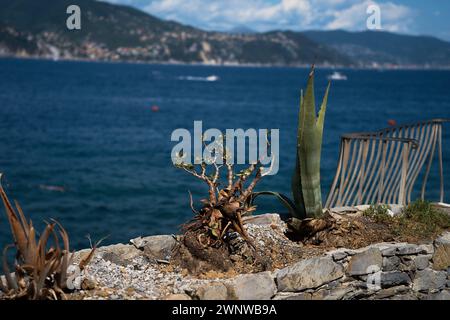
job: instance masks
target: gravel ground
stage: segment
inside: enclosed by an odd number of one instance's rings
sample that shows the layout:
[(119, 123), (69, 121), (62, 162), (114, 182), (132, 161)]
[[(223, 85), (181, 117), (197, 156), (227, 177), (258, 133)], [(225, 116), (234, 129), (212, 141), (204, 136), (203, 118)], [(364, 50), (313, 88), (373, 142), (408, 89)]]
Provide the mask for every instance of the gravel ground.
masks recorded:
[(183, 270), (177, 269), (168, 272), (169, 268), (150, 262), (144, 257), (138, 257), (133, 259), (131, 264), (124, 266), (118, 265), (99, 257), (95, 257), (80, 277), (82, 282), (87, 282), (95, 288), (91, 290), (81, 290), (71, 295), (72, 299), (161, 299), (172, 294), (184, 293), (211, 280), (203, 280), (195, 279), (183, 274)]
[[(216, 280), (235, 276), (237, 274), (217, 274), (213, 272), (202, 277), (203, 279), (193, 277), (187, 274), (187, 270), (183, 270), (179, 267), (169, 264), (152, 261), (143, 255), (135, 257), (123, 265), (104, 259), (102, 254), (96, 254), (82, 274), (74, 280), (75, 287), (84, 289), (76, 291), (67, 298), (72, 299), (161, 299), (170, 298), (174, 295), (194, 294), (197, 288)], [(256, 245), (261, 252), (273, 251), (274, 246), (278, 248), (277, 252), (293, 246), (298, 247), (295, 243), (288, 240), (283, 234), (285, 225), (278, 223), (276, 228), (273, 224), (258, 225), (254, 224), (247, 224), (247, 230), (252, 239), (258, 239)]]

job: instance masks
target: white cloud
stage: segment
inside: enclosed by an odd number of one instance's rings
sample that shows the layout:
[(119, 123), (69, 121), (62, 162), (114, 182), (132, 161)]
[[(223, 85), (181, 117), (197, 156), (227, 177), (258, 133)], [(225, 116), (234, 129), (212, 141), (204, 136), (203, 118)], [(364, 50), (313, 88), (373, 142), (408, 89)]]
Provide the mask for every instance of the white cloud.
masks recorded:
[[(331, 12), (332, 20), (323, 27), (326, 29), (338, 29), (361, 30), (365, 28), (368, 15), (365, 10), (369, 7), (367, 6), (378, 3), (367, 0), (362, 2), (356, 3), (345, 9), (337, 11)], [(405, 32), (409, 30), (413, 13), (411, 9), (405, 6), (395, 4), (391, 2), (379, 3), (381, 18), (381, 24), (382, 30), (401, 32)]]
[[(291, 29), (295, 30), (314, 29), (337, 29), (362, 30), (366, 28), (366, 20), (368, 16), (366, 12), (367, 7), (375, 1), (367, 0), (237, 0), (121, 0), (109, 0), (109, 2), (128, 4), (137, 6), (149, 13), (165, 19), (169, 19), (211, 30), (228, 30), (235, 26), (244, 25), (259, 31), (264, 31), (278, 29)], [(413, 12), (409, 7), (392, 2), (388, 0), (378, 3), (381, 9), (382, 29), (392, 31), (408, 31), (412, 22)]]
[(170, 16), (185, 23), (197, 25), (201, 27), (209, 29), (222, 28), (230, 28), (235, 25), (246, 25), (260, 30), (280, 28), (298, 28), (310, 22), (311, 5), (309, 0), (283, 0), (270, 3), (263, 0), (220, 0), (216, 1), (194, 0), (187, 1), (175, 0), (153, 0), (149, 5), (145, 7), (146, 11), (163, 17)]

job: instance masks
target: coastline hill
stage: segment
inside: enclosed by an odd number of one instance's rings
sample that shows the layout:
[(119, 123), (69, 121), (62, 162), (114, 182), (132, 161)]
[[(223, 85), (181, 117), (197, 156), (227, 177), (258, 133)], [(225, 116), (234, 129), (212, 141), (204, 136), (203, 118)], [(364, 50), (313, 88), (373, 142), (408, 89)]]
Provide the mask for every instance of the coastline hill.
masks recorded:
[[(206, 31), (172, 21), (163, 20), (133, 8), (126, 6), (91, 0), (14, 0), (0, 0), (0, 56), (51, 58), (56, 59), (79, 59), (109, 61), (133, 61), (179, 63), (276, 65), (299, 66), (313, 63), (328, 66), (385, 67), (450, 67), (450, 43), (430, 37), (419, 37), (380, 32), (315, 31), (299, 32), (278, 30), (262, 33), (240, 32), (220, 32)], [(66, 8), (72, 4), (77, 4), (81, 9), (81, 30), (68, 30), (66, 26)]]

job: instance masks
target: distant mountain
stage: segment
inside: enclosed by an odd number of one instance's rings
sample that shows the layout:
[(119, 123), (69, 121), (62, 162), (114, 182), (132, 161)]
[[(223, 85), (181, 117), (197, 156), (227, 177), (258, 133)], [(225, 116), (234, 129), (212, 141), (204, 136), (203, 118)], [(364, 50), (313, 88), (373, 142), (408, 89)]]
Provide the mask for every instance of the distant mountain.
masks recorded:
[(234, 27), (229, 30), (228, 29), (228, 33), (234, 33), (247, 34), (251, 34), (256, 33), (258, 32), (244, 25), (239, 25)]
[[(91, 0), (0, 0), (0, 51), (2, 55), (71, 58), (106, 60), (201, 63), (260, 64), (293, 65), (308, 64), (314, 61), (320, 64), (331, 64), (350, 65), (351, 61), (334, 50), (315, 43), (303, 35), (290, 32), (274, 32), (262, 34), (231, 34), (216, 32), (208, 32), (174, 22), (162, 20), (130, 7), (122, 6)], [(67, 30), (66, 25), (66, 7), (75, 3), (81, 7), (81, 30)]]
[(374, 64), (383, 65), (387, 64), (400, 65), (441, 66), (450, 66), (450, 43), (428, 36), (410, 36), (378, 31), (352, 32), (339, 30), (335, 31), (309, 31), (302, 33), (314, 41), (333, 48), (343, 55), (350, 57), (354, 63), (363, 66)]
[[(450, 44), (430, 37), (416, 37), (377, 32), (353, 33), (342, 31), (316, 32), (275, 31), (263, 33), (245, 32), (246, 30), (235, 30), (231, 33), (219, 32), (209, 32), (171, 21), (162, 20), (134, 8), (91, 0), (0, 0), (0, 56), (11, 56), (118, 61), (174, 62), (191, 63), (230, 64), (287, 65), (308, 65), (312, 63), (333, 66), (414, 65), (421, 67), (426, 66), (450, 66)], [(67, 30), (66, 25), (66, 8), (73, 3), (81, 7), (81, 30)]]

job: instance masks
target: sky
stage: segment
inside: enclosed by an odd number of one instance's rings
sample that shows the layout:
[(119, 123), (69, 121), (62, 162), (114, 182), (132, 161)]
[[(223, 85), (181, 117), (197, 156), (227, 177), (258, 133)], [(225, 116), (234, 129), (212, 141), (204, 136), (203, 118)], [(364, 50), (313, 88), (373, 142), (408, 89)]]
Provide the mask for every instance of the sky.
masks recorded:
[(380, 8), (381, 30), (418, 35), (432, 35), (450, 42), (450, 0), (380, 0), (376, 1), (368, 0), (103, 0), (112, 3), (130, 5), (163, 19), (173, 20), (207, 30), (226, 31), (243, 27), (258, 31), (265, 31), (278, 29), (299, 31), (304, 30), (325, 30), (342, 29), (356, 31), (368, 29), (366, 22), (369, 15), (366, 11), (370, 5), (375, 4)]

